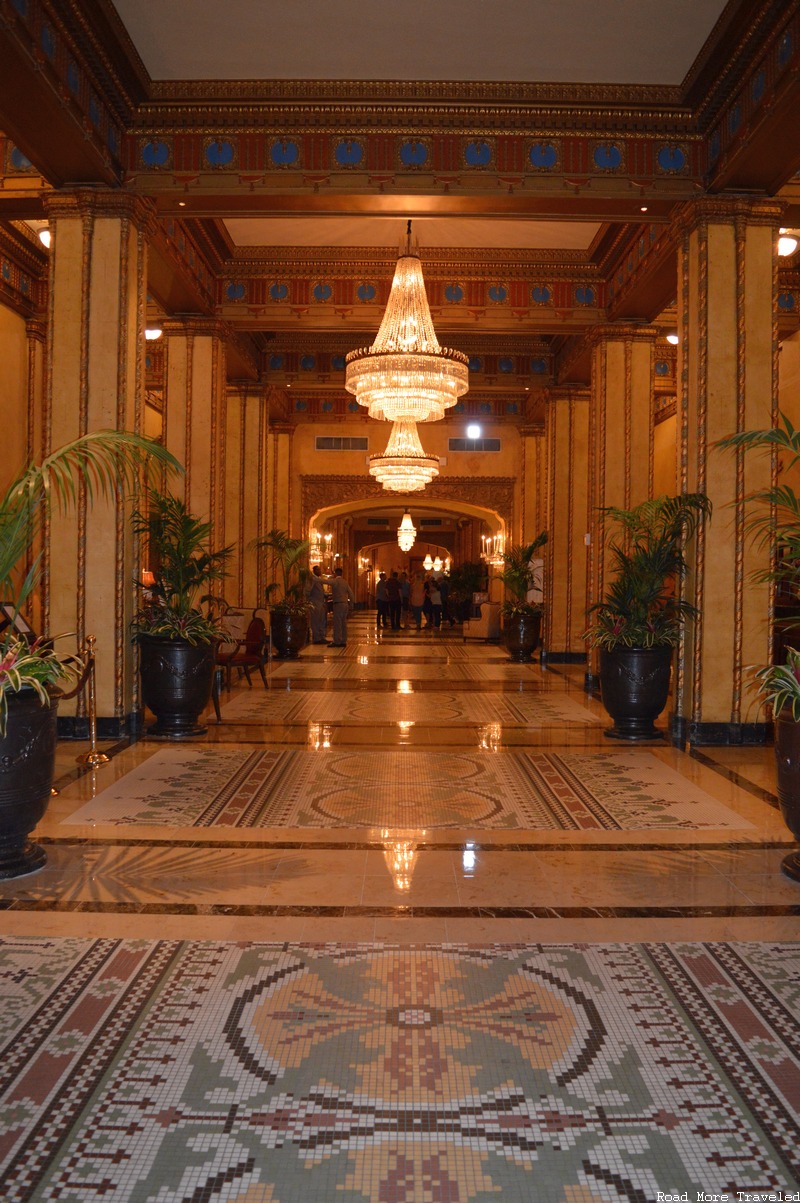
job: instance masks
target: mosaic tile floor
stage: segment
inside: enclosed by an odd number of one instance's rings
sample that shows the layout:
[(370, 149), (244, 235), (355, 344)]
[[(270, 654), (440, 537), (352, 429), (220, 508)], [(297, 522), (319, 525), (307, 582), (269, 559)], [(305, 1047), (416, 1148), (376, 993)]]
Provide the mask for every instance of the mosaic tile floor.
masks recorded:
[(420, 947), (7, 939), (0, 944), (0, 975), (3, 979), (0, 1167), (5, 1203), (113, 1198), (116, 1203), (172, 1203), (223, 1199), (231, 1203), (356, 1203), (370, 1200), (409, 1203), (487, 1203), (500, 1195), (514, 1203), (648, 1203), (664, 1192), (789, 1192), (798, 1182), (800, 1075), (796, 1023), (800, 944), (733, 943)]
[(347, 649), (306, 649), (300, 662), (277, 667), (271, 691), (235, 685), (223, 720), (201, 741), (172, 746), (147, 740), (110, 746), (111, 762), (89, 773), (75, 764), (81, 745), (58, 745), (59, 790), (36, 834), (49, 859), (40, 873), (0, 884), (0, 1203), (466, 1203), (658, 1203), (659, 1192), (784, 1191), (797, 1184), (800, 887), (779, 872), (792, 841), (776, 808), (774, 759), (765, 749), (618, 748), (605, 740), (603, 711), (583, 693), (583, 665), (515, 667), (496, 646), (431, 635), (375, 637), (373, 616), (357, 615)]
[(432, 753), (416, 751), (254, 751), (216, 744), (213, 748), (165, 747), (77, 811), (67, 822), (182, 827), (354, 827), (373, 826), (407, 829), (422, 821), (426, 827), (482, 827), (591, 830), (745, 828), (751, 825), (702, 791), (692, 786), (648, 751), (562, 756), (546, 753)]
[(370, 692), (350, 692), (345, 708), (339, 695), (313, 690), (301, 694), (283, 689), (263, 690), (257, 687), (239, 693), (221, 707), (222, 721), (238, 723), (273, 723), (340, 722), (350, 724), (406, 722), (424, 724), (498, 723), (531, 726), (562, 725), (568, 723), (593, 724), (608, 721), (574, 698), (562, 694), (437, 692), (404, 694), (387, 693), (378, 698)]

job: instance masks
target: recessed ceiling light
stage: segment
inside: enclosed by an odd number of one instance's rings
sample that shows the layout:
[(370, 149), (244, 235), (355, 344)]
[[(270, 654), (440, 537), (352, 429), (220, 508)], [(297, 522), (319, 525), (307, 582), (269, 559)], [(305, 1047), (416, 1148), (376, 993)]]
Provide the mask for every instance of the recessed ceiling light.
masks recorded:
[(475, 440), (479, 439), (481, 436), (481, 428), (479, 424), (472, 423), (467, 426), (466, 434), (468, 439)]
[(644, 213), (648, 211), (648, 206), (645, 205), (640, 207), (640, 211)]

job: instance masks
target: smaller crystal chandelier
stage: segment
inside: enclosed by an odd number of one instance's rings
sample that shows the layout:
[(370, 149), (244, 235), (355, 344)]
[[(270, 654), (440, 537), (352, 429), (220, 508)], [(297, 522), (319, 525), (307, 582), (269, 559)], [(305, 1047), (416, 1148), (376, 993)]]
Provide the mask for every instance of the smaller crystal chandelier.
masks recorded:
[(423, 490), (439, 472), (439, 457), (427, 455), (423, 449), (413, 419), (394, 422), (387, 447), (382, 455), (370, 456), (369, 472), (389, 491), (400, 492), (411, 492)]
[(442, 571), (443, 566), (443, 562), (438, 553), (433, 562), (432, 568), (434, 572), (438, 574)]
[(423, 569), (428, 572), (432, 570), (434, 566), (434, 562), (429, 552), (428, 552), (423, 562)]
[(403, 552), (408, 552), (413, 545), (416, 539), (416, 529), (414, 526), (409, 512), (405, 511), (399, 528), (397, 534), (398, 545)]

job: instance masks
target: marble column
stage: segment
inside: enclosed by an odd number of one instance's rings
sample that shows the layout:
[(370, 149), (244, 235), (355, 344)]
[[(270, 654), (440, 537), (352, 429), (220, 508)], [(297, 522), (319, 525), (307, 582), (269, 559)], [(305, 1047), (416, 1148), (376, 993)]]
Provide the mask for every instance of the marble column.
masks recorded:
[[(69, 192), (47, 194), (43, 199), (52, 230), (47, 369), (43, 441), (48, 451), (98, 428), (142, 430), (144, 400), (144, 328), (146, 285), (146, 226), (151, 208), (146, 203), (125, 194), (98, 188), (78, 188)], [(74, 631), (80, 646), (88, 633), (97, 637), (97, 707), (101, 732), (111, 734), (127, 730), (136, 705), (136, 685), (129, 625), (133, 614), (135, 562), (128, 503), (121, 498), (88, 506), (84, 491), (75, 510), (65, 517), (54, 512), (47, 533), (50, 548), (42, 607), (44, 629), (52, 635)], [(83, 718), (82, 699), (61, 705), (62, 727), (71, 714)], [(86, 722), (78, 722), (73, 728), (82, 732)]]
[(524, 426), (520, 428), (520, 509), (522, 528), (519, 542), (524, 544), (532, 541), (546, 527), (547, 517), (547, 458), (544, 433), (540, 425), (535, 426)]
[[(603, 508), (611, 506), (628, 510), (650, 497), (653, 477), (653, 448), (652, 425), (655, 340), (659, 333), (654, 327), (620, 323), (593, 327), (587, 336), (592, 350), (588, 444), (589, 448), (589, 514), (588, 601), (590, 605), (602, 599), (605, 590), (606, 564), (604, 549), (607, 532)], [(597, 678), (597, 651), (589, 652), (588, 684), (595, 685)]]
[[(46, 453), (45, 442), (45, 402), (47, 325), (45, 321), (35, 318), (27, 320), (26, 327), (27, 340), (26, 419), (26, 445), (25, 460), (29, 463), (40, 463)], [(28, 615), (32, 628), (37, 632), (43, 630), (42, 590), (36, 590), (31, 598)], [(36, 556), (41, 554), (43, 564), (47, 564), (47, 548), (42, 534), (30, 549), (26, 566), (26, 573), (30, 568)]]
[(185, 476), (170, 482), (170, 490), (183, 497), (190, 511), (212, 525), (211, 546), (213, 550), (225, 545), (225, 511), (226, 499), (224, 483), (226, 418), (226, 340), (229, 330), (218, 320), (199, 317), (168, 318), (162, 322), (165, 342), (165, 401), (163, 417), (163, 437), (165, 445), (185, 467)]
[(589, 527), (588, 496), (588, 464), (589, 388), (571, 385), (548, 389), (546, 401), (546, 441), (548, 493), (546, 499), (546, 513), (542, 525), (548, 532), (548, 542), (544, 550), (545, 566), (545, 594), (544, 651), (551, 662), (586, 661), (586, 646), (583, 636), (586, 626), (588, 551), (586, 537)]
[(224, 584), (224, 594), (231, 604), (253, 608), (264, 605), (264, 583), (259, 580), (259, 558), (250, 546), (254, 540), (266, 533), (266, 423), (265, 416), (266, 400), (263, 386), (249, 381), (230, 383), (227, 393), (224, 484), (225, 490), (225, 522), (224, 543), (235, 547), (229, 563), (229, 575)]
[(769, 549), (755, 547), (745, 533), (746, 494), (769, 485), (774, 465), (763, 455), (720, 452), (714, 442), (736, 431), (769, 427), (777, 411), (776, 244), (781, 208), (775, 201), (719, 196), (686, 204), (677, 220), (679, 253), (678, 308), (680, 342), (678, 416), (681, 491), (707, 493), (715, 509), (710, 523), (700, 531), (689, 550), (691, 569), (684, 594), (702, 610), (697, 623), (688, 626), (677, 664), (674, 733), (695, 743), (746, 742), (764, 739), (763, 717), (748, 690), (748, 665), (769, 662), (770, 586), (753, 581), (753, 572), (768, 567)]
[(269, 420), (269, 443), (270, 447), (269, 464), (269, 499), (270, 511), (269, 528), (286, 531), (293, 537), (307, 537), (309, 532), (296, 529), (298, 522), (293, 522), (293, 469), (292, 458), (294, 426), (289, 422)]

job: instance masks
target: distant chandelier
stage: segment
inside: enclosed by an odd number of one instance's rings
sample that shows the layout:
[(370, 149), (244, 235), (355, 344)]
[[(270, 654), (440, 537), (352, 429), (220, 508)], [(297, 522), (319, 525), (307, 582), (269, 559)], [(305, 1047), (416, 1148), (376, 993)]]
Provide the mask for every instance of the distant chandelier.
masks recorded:
[(408, 221), (406, 247), (398, 259), (389, 299), (375, 342), (369, 347), (351, 351), (346, 358), (345, 386), (368, 411), (370, 417), (393, 422), (406, 419), (422, 422), (441, 419), (468, 389), (468, 357), (461, 352), (440, 346), (436, 336), (427, 299), (419, 256), (411, 248), (411, 221)]
[(416, 539), (416, 529), (413, 524), (410, 514), (407, 510), (403, 515), (402, 520), (397, 532), (397, 539), (400, 549), (404, 552), (408, 552), (413, 545)]
[(423, 490), (439, 472), (439, 457), (426, 455), (423, 450), (414, 420), (399, 420), (394, 422), (389, 440), (383, 455), (369, 456), (369, 471), (387, 490), (395, 492), (413, 492)]

